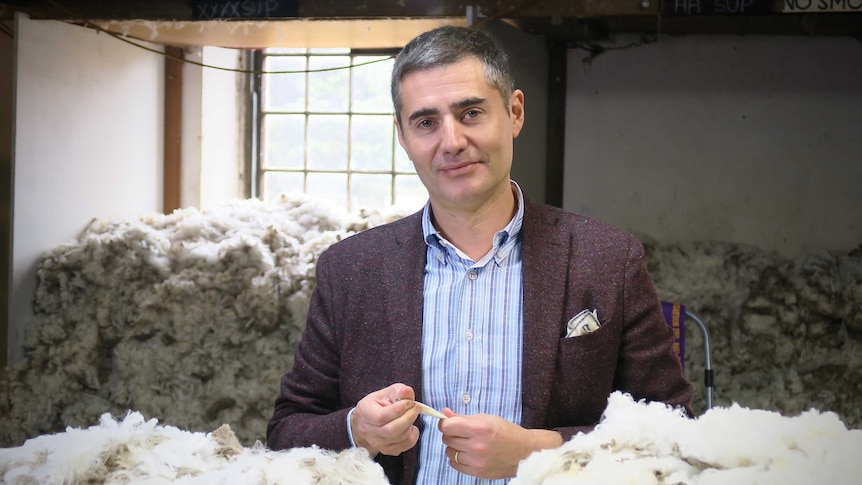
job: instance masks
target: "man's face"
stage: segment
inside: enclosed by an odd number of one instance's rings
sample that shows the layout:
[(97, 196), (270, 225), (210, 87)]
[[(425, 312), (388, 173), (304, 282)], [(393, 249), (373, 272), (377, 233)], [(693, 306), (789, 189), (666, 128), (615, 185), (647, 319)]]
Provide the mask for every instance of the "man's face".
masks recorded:
[(513, 139), (518, 136), (524, 121), (524, 95), (517, 89), (508, 101), (508, 111), (499, 92), (487, 83), (481, 62), (477, 58), (469, 57), (456, 63), (432, 69), (411, 72), (402, 79), (400, 89), (402, 104), (400, 125), (396, 119), (399, 141), (413, 163), (418, 175), (428, 191), (432, 204), (436, 207), (460, 211), (479, 209), (483, 203), (502, 191), (510, 189), (509, 180), (513, 154)]

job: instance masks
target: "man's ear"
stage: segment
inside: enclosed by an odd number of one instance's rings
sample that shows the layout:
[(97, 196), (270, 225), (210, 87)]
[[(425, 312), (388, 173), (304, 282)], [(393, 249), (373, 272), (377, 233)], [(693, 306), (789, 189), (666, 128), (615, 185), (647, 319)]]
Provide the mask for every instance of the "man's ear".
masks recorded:
[(512, 138), (517, 138), (523, 126), (525, 119), (525, 108), (524, 101), (525, 103), (524, 93), (520, 90), (515, 89), (512, 94), (509, 101), (510, 118), (512, 122)]
[(401, 127), (397, 116), (393, 116), (393, 121), (395, 125), (398, 141), (407, 154), (408, 158), (412, 159), (405, 143)]

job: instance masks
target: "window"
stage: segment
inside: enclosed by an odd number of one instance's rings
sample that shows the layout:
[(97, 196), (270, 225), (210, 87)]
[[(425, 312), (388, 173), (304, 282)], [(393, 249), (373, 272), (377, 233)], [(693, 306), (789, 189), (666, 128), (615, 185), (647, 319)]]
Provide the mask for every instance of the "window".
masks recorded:
[(253, 169), (256, 175), (251, 195), (268, 200), (282, 193), (303, 192), (330, 200), (355, 213), (363, 209), (381, 209), (393, 205), (419, 209), (428, 197), (410, 161), (398, 143), (393, 121), (393, 109), (389, 92), (390, 76), (395, 52), (364, 52), (347, 49), (301, 49), (271, 48), (256, 52), (256, 69), (268, 72), (291, 71), (287, 73), (255, 75), (254, 90), (259, 103), (255, 103), (257, 126), (256, 158)]

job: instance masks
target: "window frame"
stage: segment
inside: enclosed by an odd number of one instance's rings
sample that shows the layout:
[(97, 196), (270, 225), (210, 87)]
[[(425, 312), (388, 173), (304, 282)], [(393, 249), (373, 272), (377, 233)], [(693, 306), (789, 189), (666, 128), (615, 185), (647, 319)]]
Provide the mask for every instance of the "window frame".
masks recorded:
[[(398, 204), (396, 187), (399, 176), (418, 176), (412, 168), (408, 171), (399, 170), (397, 152), (397, 134), (392, 124), (392, 144), (390, 148), (388, 169), (355, 169), (350, 165), (353, 147), (351, 137), (354, 116), (365, 116), (394, 115), (393, 111), (382, 112), (354, 111), (352, 95), (353, 85), (353, 76), (352, 69), (348, 69), (349, 75), (346, 110), (327, 112), (310, 111), (306, 101), (304, 111), (268, 111), (265, 105), (264, 75), (278, 75), (263, 73), (267, 57), (292, 56), (304, 56), (308, 67), (310, 58), (333, 56), (349, 57), (352, 67), (355, 57), (382, 56), (395, 57), (401, 48), (360, 49), (344, 47), (346, 52), (314, 52), (319, 49), (308, 48), (304, 53), (291, 54), (267, 53), (265, 49), (255, 49), (250, 52), (249, 108), (250, 114), (247, 121), (251, 135), (246, 190), (250, 197), (266, 198), (264, 179), (268, 173), (302, 173), (303, 193), (308, 191), (308, 175), (322, 173), (345, 174), (347, 179), (346, 192), (346, 210), (354, 212), (361, 208), (352, 207), (352, 180), (355, 175), (389, 175), (389, 204)], [(308, 152), (308, 136), (309, 116), (332, 115), (348, 116), (347, 163), (345, 170), (327, 170), (309, 167)], [(302, 168), (265, 167), (266, 150), (264, 133), (266, 116), (279, 114), (304, 115), (305, 139)], [(388, 92), (388, 82), (384, 89)]]

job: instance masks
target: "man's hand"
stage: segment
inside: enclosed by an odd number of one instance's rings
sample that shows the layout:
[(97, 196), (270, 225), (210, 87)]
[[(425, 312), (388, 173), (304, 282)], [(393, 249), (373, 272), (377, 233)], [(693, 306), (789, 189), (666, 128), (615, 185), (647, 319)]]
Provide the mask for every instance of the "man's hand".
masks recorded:
[(415, 394), (412, 388), (403, 384), (394, 384), (384, 389), (371, 393), (358, 402), (351, 416), (351, 427), (355, 444), (366, 448), (372, 457), (380, 453), (387, 455), (396, 456), (416, 445), (419, 438), (419, 429), (413, 424), (418, 417), (419, 409), (414, 404)]
[(438, 426), (443, 435), (443, 442), (447, 447), (445, 452), (452, 467), (459, 472), (480, 478), (494, 479), (515, 477), (520, 462), (535, 451), (559, 447), (564, 443), (562, 437), (557, 431), (526, 429), (499, 417), (485, 414), (468, 416), (458, 415), (446, 407), (443, 412), (448, 418), (440, 420)]

